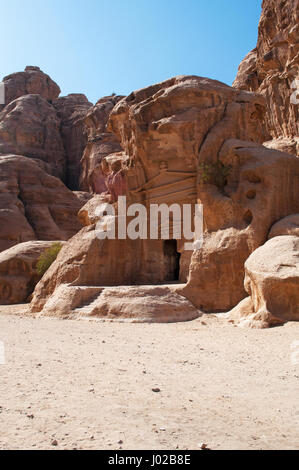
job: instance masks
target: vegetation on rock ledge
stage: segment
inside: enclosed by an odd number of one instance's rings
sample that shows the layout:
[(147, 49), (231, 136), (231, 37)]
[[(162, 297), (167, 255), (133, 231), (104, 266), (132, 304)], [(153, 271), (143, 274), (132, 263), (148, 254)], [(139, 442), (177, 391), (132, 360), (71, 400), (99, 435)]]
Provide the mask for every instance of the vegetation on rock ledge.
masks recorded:
[(47, 249), (41, 254), (37, 262), (36, 269), (37, 273), (41, 278), (56, 259), (62, 247), (62, 243), (57, 242), (55, 243), (54, 243)]

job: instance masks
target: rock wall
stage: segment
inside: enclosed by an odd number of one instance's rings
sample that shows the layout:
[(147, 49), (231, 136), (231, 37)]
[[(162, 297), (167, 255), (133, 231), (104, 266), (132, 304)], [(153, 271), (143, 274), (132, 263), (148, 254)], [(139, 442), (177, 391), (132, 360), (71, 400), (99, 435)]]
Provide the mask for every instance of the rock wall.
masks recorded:
[(88, 142), (82, 157), (81, 165), (80, 186), (82, 190), (93, 192), (99, 194), (106, 190), (105, 184), (103, 185), (98, 181), (103, 180), (102, 176), (105, 177), (102, 172), (102, 161), (107, 155), (121, 151), (121, 147), (118, 138), (112, 133), (107, 131), (107, 124), (110, 113), (116, 104), (122, 97), (113, 95), (112, 96), (101, 98), (94, 107), (89, 110), (85, 117), (84, 123), (88, 138)]
[(55, 110), (51, 104), (38, 94), (29, 94), (16, 99), (6, 106), (0, 114), (0, 159), (2, 154), (12, 154), (25, 156), (42, 160), (47, 164), (47, 168), (50, 173), (64, 180), (66, 165), (66, 156), (60, 132), (60, 121)]
[(267, 101), (267, 112), (265, 123), (268, 132), (278, 143), (272, 142), (272, 146), (298, 155), (299, 147), (299, 105), (299, 23), (299, 0), (264, 0), (262, 6), (262, 12), (259, 25), (257, 47), (248, 54), (241, 64), (233, 86), (239, 89), (255, 91), (264, 95)]
[(280, 325), (288, 321), (299, 321), (299, 236), (284, 235), (275, 237), (270, 240), (251, 254), (245, 264), (245, 278), (244, 285), (249, 296), (234, 308), (228, 315), (231, 321), (235, 321), (241, 326), (245, 326), (253, 328), (265, 328)]
[(203, 249), (193, 253), (191, 263), (189, 281), (182, 291), (198, 308), (207, 312), (224, 311), (232, 308), (246, 295), (243, 282), (244, 278), (244, 264), (249, 255), (266, 241), (272, 225), (283, 217), (298, 211), (299, 203), (298, 195), (299, 181), (299, 159), (294, 156), (274, 150), (268, 149), (260, 145), (252, 143), (232, 140), (226, 140), (220, 153), (220, 161), (231, 168), (224, 191), (220, 191), (215, 185), (199, 183), (198, 193), (204, 208), (205, 231)]
[(35, 240), (67, 240), (80, 230), (81, 225), (77, 217), (78, 210), (84, 205), (85, 201), (80, 199), (57, 178), (50, 175), (45, 171), (43, 162), (25, 157), (13, 155), (1, 155), (0, 160), (0, 252), (20, 243)]
[[(265, 109), (263, 98), (251, 93), (238, 91), (219, 82), (198, 77), (177, 77), (159, 84), (133, 93), (117, 103), (110, 115), (108, 129), (116, 134), (123, 148), (121, 170), (126, 180), (127, 204), (141, 202), (148, 210), (151, 204), (194, 204), (200, 200), (199, 181), (201, 163), (216, 165), (225, 140), (232, 136), (262, 142), (264, 135), (261, 123)], [(32, 306), (35, 311), (41, 310), (50, 296), (62, 284), (92, 286), (143, 284), (157, 284), (175, 280), (183, 282), (187, 280), (192, 251), (185, 251), (184, 238), (176, 240), (173, 235), (174, 226), (170, 227), (169, 239), (149, 240), (97, 240), (94, 225), (90, 225), (69, 242), (49, 271), (36, 288)], [(97, 219), (91, 213), (101, 200), (101, 195), (98, 200), (92, 200), (79, 212), (85, 224), (95, 223)], [(175, 277), (176, 257), (180, 257), (180, 273)], [(110, 202), (116, 202), (110, 187)], [(228, 214), (228, 223), (234, 223), (235, 219)], [(244, 214), (238, 214), (242, 227)], [(221, 225), (222, 220), (216, 223), (215, 231)]]
[(80, 162), (84, 152), (87, 142), (87, 136), (84, 123), (85, 117), (92, 105), (87, 99), (85, 95), (79, 94), (72, 94), (65, 97), (61, 97), (54, 101), (53, 105), (57, 111), (60, 122), (60, 130), (66, 154), (66, 171), (65, 180), (66, 184), (71, 190), (79, 190), (79, 182), (81, 170)]

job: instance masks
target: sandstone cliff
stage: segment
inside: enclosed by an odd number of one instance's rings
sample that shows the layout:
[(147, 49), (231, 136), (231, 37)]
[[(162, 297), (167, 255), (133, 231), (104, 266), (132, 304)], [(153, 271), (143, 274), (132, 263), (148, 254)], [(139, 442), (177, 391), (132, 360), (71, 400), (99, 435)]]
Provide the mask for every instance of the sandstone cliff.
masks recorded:
[(298, 111), (299, 107), (299, 46), (299, 0), (263, 0), (261, 17), (259, 25), (257, 47), (248, 54), (241, 64), (233, 86), (237, 88), (262, 93), (267, 101), (267, 112), (265, 123), (267, 130), (274, 140), (270, 145), (275, 148), (293, 153), (299, 153), (299, 115)]

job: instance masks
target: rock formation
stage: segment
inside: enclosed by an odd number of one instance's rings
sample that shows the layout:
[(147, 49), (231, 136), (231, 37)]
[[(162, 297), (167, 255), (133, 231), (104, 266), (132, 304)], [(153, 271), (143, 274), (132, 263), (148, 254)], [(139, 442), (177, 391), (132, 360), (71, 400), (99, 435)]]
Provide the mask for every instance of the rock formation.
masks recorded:
[(95, 317), (110, 320), (138, 322), (145, 322), (149, 323), (156, 322), (162, 323), (169, 322), (191, 321), (199, 317), (200, 313), (188, 300), (175, 292), (174, 286), (170, 285), (156, 286), (131, 286), (101, 287), (97, 288), (85, 286), (69, 286), (62, 284), (48, 300), (44, 307), (41, 315), (46, 316), (57, 316), (68, 319), (73, 318)]
[(12, 155), (2, 155), (0, 159), (0, 252), (20, 243), (32, 240), (67, 240), (82, 228), (76, 215), (86, 200), (80, 199), (68, 189), (64, 185), (59, 179), (50, 175), (45, 171), (43, 162), (25, 157)]
[(267, 130), (274, 140), (270, 145), (275, 148), (299, 155), (299, 142), (298, 138), (299, 132), (299, 52), (298, 48), (299, 38), (299, 5), (298, 0), (263, 0), (262, 13), (259, 25), (258, 43), (255, 49), (248, 54), (241, 64), (233, 86), (237, 88), (261, 93), (266, 97), (268, 110), (265, 121)]
[(76, 191), (79, 187), (79, 182), (81, 169), (80, 162), (87, 143), (87, 136), (85, 130), (84, 120), (88, 110), (92, 107), (92, 103), (88, 102), (86, 96), (81, 94), (72, 94), (67, 96), (58, 98), (53, 104), (61, 121), (60, 128), (66, 154), (66, 174), (65, 179), (66, 185), (71, 189)]
[[(225, 140), (231, 137), (263, 142), (264, 138), (263, 130), (259, 123), (263, 120), (264, 99), (251, 93), (237, 91), (219, 82), (198, 77), (178, 77), (136, 92), (119, 102), (111, 112), (108, 130), (116, 133), (124, 150), (122, 156), (123, 166), (122, 170), (126, 180), (128, 203), (141, 202), (147, 207), (152, 203), (161, 203), (196, 204), (201, 198), (202, 185), (198, 183), (201, 164), (218, 165), (217, 155), (227, 154)], [(74, 237), (62, 251), (53, 266), (36, 288), (32, 305), (34, 311), (42, 310), (48, 299), (61, 284), (92, 286), (143, 284), (157, 284), (172, 281), (187, 281), (191, 252), (184, 249), (186, 239), (177, 240), (170, 236), (170, 240), (97, 240), (94, 226), (90, 225)], [(234, 215), (229, 197), (224, 197), (224, 203), (220, 209), (219, 221), (215, 217), (214, 226), (207, 227), (213, 232), (223, 227), (226, 206), (230, 211), (227, 215), (227, 225), (235, 228), (237, 237), (240, 230), (250, 225), (248, 207), (240, 208)], [(95, 222), (96, 218), (91, 215), (94, 199), (80, 213), (85, 224)], [(215, 203), (222, 198), (222, 189), (213, 186)], [(256, 151), (272, 152), (249, 142), (245, 146), (252, 147), (252, 154)], [(240, 176), (236, 165), (233, 183), (235, 187)], [(240, 288), (236, 295), (237, 302), (244, 293), (240, 278)], [(228, 277), (222, 281), (230, 286), (232, 273)], [(241, 149), (245, 142), (236, 141), (236, 147)], [(240, 261), (239, 276), (242, 269), (246, 256)], [(237, 247), (237, 259), (244, 247)], [(211, 287), (210, 293), (217, 302), (217, 297)], [(278, 160), (281, 154), (273, 152)]]
[[(19, 97), (29, 94), (37, 94), (46, 100), (50, 102), (58, 98), (60, 91), (59, 87), (48, 75), (44, 73), (37, 66), (27, 66), (24, 72), (20, 72), (14, 73), (3, 78), (5, 89), (5, 106)], [(0, 111), (2, 105), (0, 105)]]
[[(59, 87), (36, 67), (27, 67), (25, 71), (5, 78), (6, 104), (0, 113), (0, 251), (11, 248), (0, 256), (0, 298), (5, 303), (25, 300), (36, 281), (33, 268), (39, 246), (27, 242), (34, 240), (67, 240), (55, 261), (35, 287), (30, 310), (36, 315), (52, 315), (66, 318), (91, 317), (113, 320), (159, 322), (192, 320), (203, 313), (222, 312), (242, 326), (265, 327), (291, 320), (298, 320), (299, 244), (299, 208), (298, 107), (299, 101), (298, 0), (264, 0), (257, 46), (242, 62), (233, 88), (215, 80), (194, 76), (179, 76), (134, 92), (126, 97), (114, 95), (102, 98), (93, 107), (84, 95), (75, 94), (59, 98)], [(202, 236), (188, 236), (179, 218), (191, 206), (190, 221), (199, 203), (203, 208)], [(158, 214), (164, 205), (169, 212), (169, 228)], [(13, 281), (20, 288), (17, 294), (11, 286)], [(130, 230), (130, 237), (120, 229)]]
[(182, 291), (198, 308), (208, 312), (219, 311), (224, 311), (235, 306), (245, 295), (243, 284), (244, 274), (244, 263), (250, 254), (267, 240), (269, 230), (274, 223), (283, 217), (298, 211), (299, 203), (298, 193), (299, 183), (299, 159), (291, 155), (266, 148), (257, 144), (232, 140), (228, 140), (224, 144), (219, 155), (220, 160), (224, 166), (231, 168), (223, 193), (214, 185), (202, 183), (199, 188), (199, 196), (204, 207), (204, 217), (206, 228), (202, 250), (194, 252), (191, 261), (189, 281)]
[(249, 297), (244, 300), (228, 314), (229, 318), (237, 321), (242, 326), (246, 326), (258, 328), (263, 328), (275, 325), (281, 324), (287, 321), (299, 321), (299, 237), (293, 236), (279, 236), (272, 239), (256, 250), (248, 259), (245, 264), (245, 287)]
[(49, 173), (64, 179), (66, 158), (62, 140), (60, 133), (60, 123), (56, 111), (51, 104), (39, 95), (30, 94), (20, 97), (13, 101), (4, 108), (0, 114), (0, 159), (2, 154), (10, 154), (21, 155), (42, 160), (48, 164)]
[(279, 236), (284, 235), (288, 235), (299, 236), (299, 213), (297, 214), (293, 214), (280, 220), (274, 224), (271, 228), (268, 238), (270, 239)]
[(112, 133), (107, 131), (107, 124), (110, 113), (116, 104), (122, 97), (113, 95), (112, 96), (101, 98), (94, 107), (89, 110), (85, 117), (84, 123), (88, 137), (88, 142), (83, 155), (81, 163), (82, 167), (80, 179), (80, 185), (81, 189), (99, 194), (107, 190), (104, 182), (105, 176), (102, 172), (102, 167), (101, 165), (103, 158), (110, 154), (121, 151), (120, 143), (116, 136)]
[(7, 250), (0, 253), (0, 304), (2, 305), (23, 303), (27, 300), (29, 295), (33, 292), (35, 286), (40, 279), (36, 271), (36, 264), (41, 254), (54, 243), (51, 241), (28, 241), (30, 242), (21, 243)]

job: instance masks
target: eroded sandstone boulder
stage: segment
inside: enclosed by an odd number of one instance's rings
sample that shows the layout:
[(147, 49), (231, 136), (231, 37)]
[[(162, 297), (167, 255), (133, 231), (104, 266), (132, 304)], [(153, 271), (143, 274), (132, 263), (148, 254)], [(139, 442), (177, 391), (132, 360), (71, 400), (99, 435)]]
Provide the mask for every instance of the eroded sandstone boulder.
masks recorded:
[(270, 239), (278, 236), (287, 235), (299, 236), (299, 214), (293, 214), (280, 220), (274, 224), (271, 228), (268, 238)]
[(0, 253), (0, 304), (2, 305), (19, 304), (25, 302), (30, 294), (33, 292), (35, 286), (40, 278), (37, 273), (36, 266), (38, 259), (43, 252), (53, 244), (53, 241), (28, 241), (30, 242), (21, 243), (11, 248)]
[(63, 283), (48, 300), (39, 316), (59, 316), (65, 318), (80, 318), (85, 317), (109, 320), (126, 321), (142, 323), (156, 323), (188, 321), (194, 320), (200, 316), (200, 312), (185, 298), (179, 295), (175, 292), (174, 286), (170, 285), (156, 286), (123, 286), (96, 288), (81, 286), (70, 286)]
[(0, 161), (0, 251), (5, 250), (19, 243), (34, 240), (67, 240), (80, 230), (81, 226), (76, 215), (86, 200), (81, 200), (57, 178), (50, 175), (43, 169), (43, 162), (22, 156), (10, 155), (2, 155)]
[(244, 274), (244, 264), (249, 255), (267, 240), (268, 234), (271, 227), (277, 220), (297, 211), (299, 206), (298, 192), (299, 182), (299, 159), (292, 155), (269, 149), (257, 144), (233, 140), (229, 140), (224, 143), (219, 155), (220, 161), (226, 168), (230, 168), (225, 187), (221, 190), (214, 184), (199, 182), (198, 194), (204, 208), (204, 218), (205, 226), (204, 241), (202, 249), (194, 252), (191, 261), (188, 284), (180, 291), (187, 296), (197, 307), (206, 312), (224, 311), (233, 308), (246, 294), (243, 284)]
[(87, 135), (85, 129), (84, 119), (88, 111), (92, 106), (84, 94), (71, 94), (65, 97), (61, 97), (54, 101), (53, 104), (58, 113), (58, 117), (61, 119), (60, 129), (66, 153), (66, 175), (65, 179), (66, 185), (71, 189), (76, 191), (79, 187), (79, 182), (81, 169), (80, 162), (87, 143)]
[(0, 160), (2, 154), (12, 154), (26, 156), (32, 158), (36, 158), (47, 163), (50, 172), (57, 177), (64, 178), (66, 157), (64, 148), (60, 132), (60, 121), (55, 110), (52, 105), (39, 95), (30, 94), (21, 97), (13, 101), (4, 108), (0, 114)]
[(289, 321), (299, 321), (299, 237), (293, 236), (279, 236), (270, 240), (251, 254), (245, 264), (245, 287), (249, 297), (245, 299), (229, 313), (229, 318), (236, 321), (241, 326), (245, 326), (253, 328), (264, 328), (280, 324)]
[[(299, 85), (299, 5), (298, 0), (263, 0), (262, 11), (259, 27), (258, 41), (255, 49), (248, 54), (241, 64), (235, 81), (233, 85), (237, 88), (262, 93), (267, 101), (267, 113), (265, 121), (266, 128), (273, 139), (278, 139), (277, 146), (281, 145), (280, 138), (292, 139), (298, 137), (299, 133), (298, 95)], [(288, 151), (298, 154), (298, 140), (293, 147), (288, 146)]]
[[(59, 87), (49, 76), (41, 71), (39, 67), (33, 66), (27, 66), (24, 72), (20, 72), (14, 73), (3, 78), (3, 82), (5, 87), (5, 106), (19, 97), (29, 94), (37, 94), (46, 100), (50, 102), (58, 98), (60, 91)], [(1, 111), (1, 104), (0, 109)]]
[[(136, 91), (122, 100), (114, 108), (109, 118), (108, 128), (118, 136), (124, 151), (132, 159), (132, 166), (136, 166), (135, 173), (139, 172), (136, 178), (149, 180), (158, 175), (163, 168), (174, 171), (179, 171), (197, 170), (199, 162), (207, 161), (212, 162), (217, 160), (217, 155), (226, 139), (233, 138), (243, 139), (262, 143), (266, 137), (262, 123), (265, 110), (265, 102), (263, 98), (255, 94), (237, 90), (215, 80), (194, 76), (179, 76), (141, 90)], [(141, 175), (143, 171), (147, 176)]]

